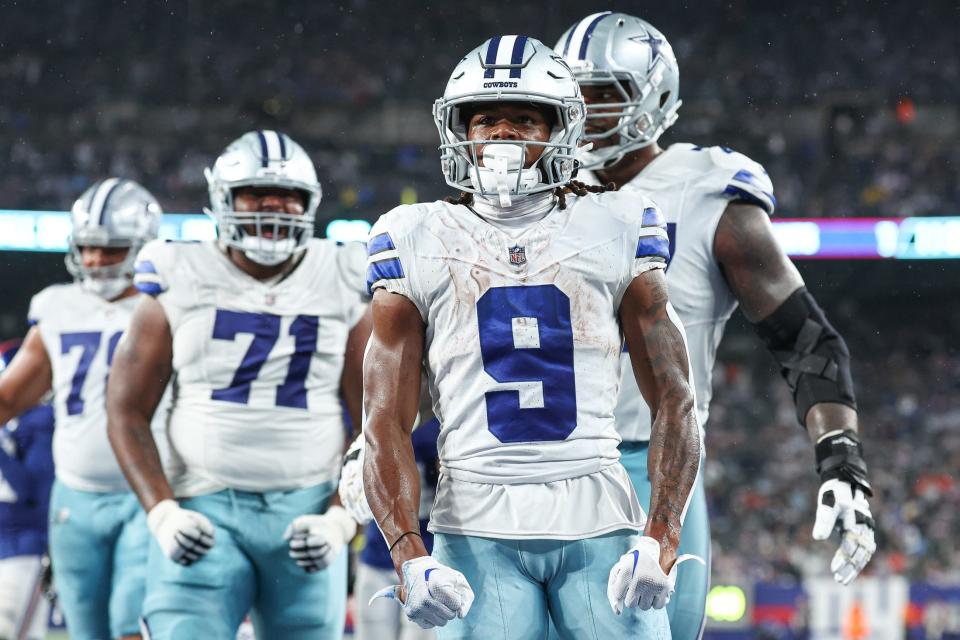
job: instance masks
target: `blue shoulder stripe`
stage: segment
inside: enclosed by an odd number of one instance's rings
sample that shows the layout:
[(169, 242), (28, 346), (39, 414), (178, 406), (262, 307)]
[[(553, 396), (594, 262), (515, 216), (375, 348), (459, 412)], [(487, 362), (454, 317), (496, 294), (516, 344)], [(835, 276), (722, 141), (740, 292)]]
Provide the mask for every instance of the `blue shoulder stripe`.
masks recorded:
[(142, 273), (157, 274), (157, 271), (152, 261), (146, 260), (142, 260), (136, 262), (134, 267), (135, 273)]
[(661, 227), (665, 226), (665, 221), (660, 211), (654, 207), (649, 207), (644, 210), (642, 220), (642, 227)]
[[(776, 205), (776, 199), (773, 193), (765, 190), (767, 185), (753, 173), (746, 169), (739, 169), (731, 180), (749, 185), (755, 190), (769, 200), (774, 208)], [(741, 187), (738, 192), (736, 185), (729, 185), (724, 193), (728, 195), (739, 195), (744, 191)], [(769, 206), (763, 206), (766, 211), (770, 212)]]
[(368, 291), (372, 296), (373, 290), (373, 285), (382, 280), (393, 279), (401, 279), (405, 277), (404, 271), (399, 258), (388, 258), (388, 259), (370, 262), (367, 269), (367, 285)]
[(761, 192), (768, 200), (761, 199), (756, 194), (734, 185), (728, 185), (724, 191), (724, 195), (731, 196), (738, 200), (758, 206), (769, 214), (773, 212), (773, 210), (776, 206), (776, 198), (771, 193)]
[(382, 252), (396, 249), (395, 245), (390, 237), (389, 233), (382, 233), (375, 236), (368, 241), (368, 255), (371, 256)]
[(163, 292), (161, 285), (155, 282), (135, 282), (136, 289), (142, 293), (155, 297)]
[(645, 258), (660, 258), (666, 261), (670, 259), (669, 248), (669, 243), (668, 239), (660, 236), (644, 236), (639, 238), (635, 257), (636, 259)]

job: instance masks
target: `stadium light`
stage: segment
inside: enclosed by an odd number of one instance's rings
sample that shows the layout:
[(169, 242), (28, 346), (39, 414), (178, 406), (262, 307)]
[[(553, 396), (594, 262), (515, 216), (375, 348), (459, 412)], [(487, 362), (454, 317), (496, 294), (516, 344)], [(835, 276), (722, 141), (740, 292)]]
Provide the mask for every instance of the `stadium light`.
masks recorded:
[[(773, 231), (778, 242), (792, 258), (803, 259), (960, 259), (960, 217), (909, 217), (905, 218), (798, 218), (773, 220)], [(66, 252), (71, 228), (67, 212), (19, 210), (0, 210), (0, 251)], [(215, 224), (208, 216), (199, 214), (166, 214), (161, 224), (160, 237), (165, 239), (204, 240), (216, 238)], [(326, 237), (340, 241), (365, 241), (372, 224), (365, 219), (333, 219), (326, 226)]]
[(745, 616), (747, 608), (747, 599), (746, 594), (742, 588), (734, 585), (716, 585), (711, 588), (706, 599), (706, 614), (710, 619), (720, 622), (738, 622)]

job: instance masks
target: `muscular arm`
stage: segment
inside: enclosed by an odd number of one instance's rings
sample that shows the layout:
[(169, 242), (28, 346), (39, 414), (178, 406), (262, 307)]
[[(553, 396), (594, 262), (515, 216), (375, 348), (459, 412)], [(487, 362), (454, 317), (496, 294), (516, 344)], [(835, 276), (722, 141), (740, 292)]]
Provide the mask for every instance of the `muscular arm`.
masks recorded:
[(21, 414), (28, 409), (36, 405), (51, 388), (52, 382), (52, 370), (50, 360), (42, 341), (39, 326), (34, 326), (29, 331), (15, 357), (0, 375), (0, 424), (5, 423)]
[[(369, 350), (364, 363), (364, 399), (367, 421), (364, 427), (366, 446), (363, 474), (365, 492), (372, 512), (391, 550), (391, 555), (398, 574), (403, 563), (407, 560), (428, 554), (419, 535), (420, 475), (415, 461), (411, 435), (418, 408), (425, 328), (418, 311), (411, 301), (400, 295), (378, 290), (374, 295), (372, 306), (373, 330)], [(418, 534), (403, 536), (407, 531)]]
[(113, 449), (124, 475), (146, 511), (165, 499), (173, 499), (173, 493), (163, 471), (158, 451), (151, 430), (151, 420), (172, 373), (172, 335), (163, 309), (155, 299), (144, 296), (137, 305), (130, 324), (115, 352), (107, 389), (108, 435)]
[(347, 339), (344, 364), (340, 384), (342, 397), (353, 427), (353, 433), (348, 440), (348, 444), (360, 433), (363, 392), (363, 364), (365, 348), (372, 329), (372, 319), (371, 310), (368, 306), (360, 319), (350, 331)]
[[(804, 285), (802, 277), (776, 241), (768, 215), (757, 205), (730, 203), (719, 221), (714, 240), (715, 254), (727, 282), (738, 301), (745, 316), (752, 323), (758, 323), (771, 315), (791, 294)], [(854, 409), (843, 404), (823, 402), (813, 405), (806, 415), (805, 426), (811, 439), (816, 442), (827, 432), (842, 429), (857, 430), (857, 415)]]
[(637, 381), (652, 411), (653, 417), (648, 463), (651, 486), (651, 501), (645, 533), (659, 542), (661, 549), (660, 562), (664, 571), (668, 573), (674, 562), (680, 538), (682, 512), (694, 485), (700, 464), (700, 434), (696, 418), (693, 390), (689, 380), (689, 366), (685, 343), (680, 328), (668, 315), (667, 288), (663, 270), (652, 270), (639, 275), (629, 286), (620, 307), (620, 318)]

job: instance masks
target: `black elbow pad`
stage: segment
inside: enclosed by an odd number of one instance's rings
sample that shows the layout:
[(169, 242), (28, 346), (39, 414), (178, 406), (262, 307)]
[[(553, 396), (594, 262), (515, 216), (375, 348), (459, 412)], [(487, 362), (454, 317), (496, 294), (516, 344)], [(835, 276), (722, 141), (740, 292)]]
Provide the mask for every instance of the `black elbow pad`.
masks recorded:
[(821, 309), (805, 287), (801, 287), (787, 298), (771, 315), (755, 325), (758, 334), (768, 347), (781, 368), (781, 373), (793, 393), (799, 422), (803, 426), (808, 411), (813, 405), (824, 402), (839, 403), (857, 409), (850, 367), (850, 353), (843, 339), (829, 323)]

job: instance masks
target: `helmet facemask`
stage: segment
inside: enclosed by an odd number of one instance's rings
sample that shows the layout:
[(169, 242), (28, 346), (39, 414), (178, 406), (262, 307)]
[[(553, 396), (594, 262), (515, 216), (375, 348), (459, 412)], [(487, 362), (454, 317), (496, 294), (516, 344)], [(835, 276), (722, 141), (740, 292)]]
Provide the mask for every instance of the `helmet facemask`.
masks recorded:
[[(657, 68), (645, 79), (638, 73), (618, 73), (608, 70), (596, 70), (582, 71), (574, 68), (574, 72), (581, 86), (601, 85), (614, 87), (620, 96), (620, 100), (613, 102), (586, 104), (586, 121), (616, 119), (616, 124), (600, 132), (586, 132), (584, 136), (584, 146), (577, 156), (586, 169), (612, 166), (630, 152), (656, 143), (665, 130), (674, 124), (681, 101), (670, 102), (668, 89), (658, 92), (664, 73), (664, 63), (658, 61)], [(591, 149), (588, 145), (594, 141), (613, 139), (615, 144), (605, 147)]]
[[(65, 263), (69, 273), (78, 281), (84, 289), (106, 300), (111, 301), (117, 298), (133, 285), (134, 275), (134, 265), (137, 253), (143, 244), (119, 244), (115, 243), (106, 245), (96, 244), (86, 242), (78, 244), (76, 240), (71, 238), (70, 249), (65, 258)], [(116, 248), (127, 247), (127, 252), (122, 261), (115, 264), (96, 267), (84, 267), (82, 256), (82, 247), (101, 247)]]
[[(610, 167), (632, 151), (652, 145), (676, 120), (679, 107), (679, 69), (674, 52), (664, 34), (642, 19), (622, 13), (604, 12), (587, 16), (570, 27), (558, 40), (557, 44), (580, 86), (610, 85), (620, 96), (613, 102), (587, 104), (587, 120), (615, 120), (616, 124), (599, 131), (588, 131), (584, 138), (586, 144), (578, 156), (586, 170)], [(591, 141), (597, 145), (595, 150), (589, 149)], [(613, 145), (598, 147), (601, 142)]]
[[(576, 145), (583, 128), (583, 110), (581, 101), (561, 99), (552, 96), (526, 94), (513, 100), (509, 95), (468, 96), (448, 101), (441, 99), (435, 103), (434, 115), (441, 138), (441, 165), (448, 184), (455, 185), (467, 192), (490, 198), (498, 198), (502, 207), (511, 206), (513, 197), (548, 191), (568, 183), (574, 174), (576, 155)], [(541, 110), (553, 121), (548, 141), (518, 140), (467, 140), (469, 113), (476, 104), (486, 102), (518, 102), (529, 103)], [(525, 166), (528, 149), (532, 147), (541, 147), (541, 154), (529, 167)]]
[[(315, 216), (322, 194), (312, 161), (301, 147), (284, 134), (270, 131), (258, 131), (245, 134), (231, 144), (218, 159), (213, 168), (204, 170), (209, 188), (211, 207), (204, 211), (217, 222), (218, 239), (222, 246), (234, 248), (255, 263), (266, 266), (276, 266), (306, 250), (309, 239), (313, 236)], [(261, 212), (236, 211), (234, 193), (242, 187), (259, 187), (294, 191), (304, 195), (303, 214), (265, 211)]]
[[(71, 211), (72, 230), (65, 262), (67, 269), (84, 289), (109, 301), (116, 299), (133, 286), (134, 266), (137, 254), (144, 245), (157, 236), (162, 212), (155, 198), (141, 186), (132, 181), (110, 177), (93, 185), (78, 198)], [(127, 249), (122, 260), (114, 264), (95, 267), (83, 266), (82, 247), (113, 249)]]

